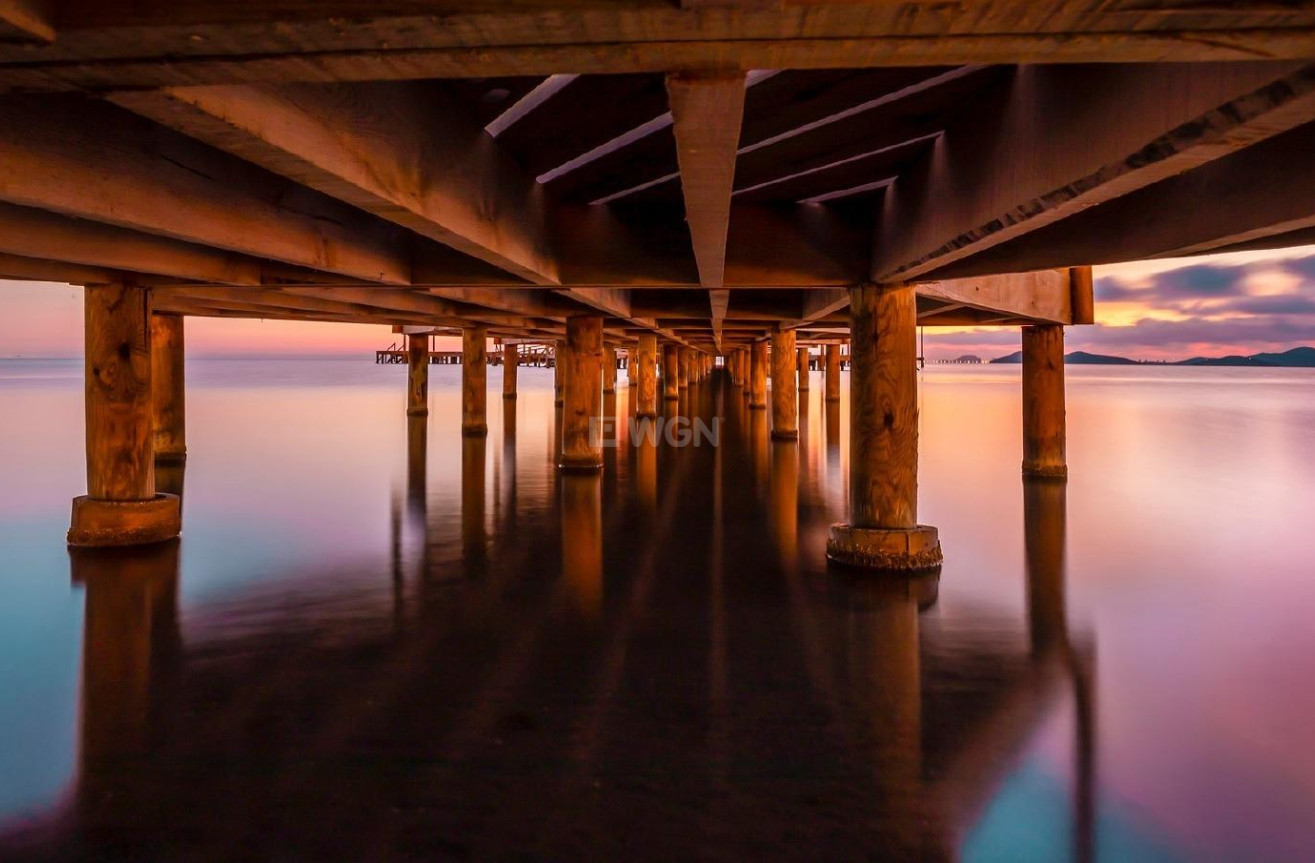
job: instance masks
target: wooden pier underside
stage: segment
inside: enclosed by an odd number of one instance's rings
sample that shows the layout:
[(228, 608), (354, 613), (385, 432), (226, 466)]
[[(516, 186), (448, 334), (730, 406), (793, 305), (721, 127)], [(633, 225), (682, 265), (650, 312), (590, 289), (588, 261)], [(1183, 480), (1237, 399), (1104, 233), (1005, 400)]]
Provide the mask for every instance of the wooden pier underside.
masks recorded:
[(1090, 264), (1315, 242), (1315, 7), (1308, 3), (1220, 4), (1154, 0), (963, 0), (957, 3), (670, 0), (411, 0), (241, 3), (0, 0), (0, 276), (88, 284), (126, 281), (149, 287), (154, 310), (188, 315), (388, 323), (452, 332), (479, 325), (491, 336), (559, 340), (572, 314), (604, 314), (606, 345), (632, 344), (641, 332), (708, 352), (751, 343), (779, 329), (797, 329), (800, 344), (846, 337), (850, 285), (916, 283), (918, 323), (939, 326), (1092, 322)]

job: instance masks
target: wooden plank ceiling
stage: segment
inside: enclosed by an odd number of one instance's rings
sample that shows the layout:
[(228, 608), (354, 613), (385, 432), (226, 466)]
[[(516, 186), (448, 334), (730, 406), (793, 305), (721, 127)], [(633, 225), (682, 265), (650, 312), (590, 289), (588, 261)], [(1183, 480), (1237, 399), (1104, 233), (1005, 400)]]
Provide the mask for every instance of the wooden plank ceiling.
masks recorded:
[(157, 309), (188, 314), (376, 322), (454, 328), (475, 321), (495, 335), (555, 339), (572, 313), (603, 312), (613, 344), (645, 331), (712, 351), (747, 343), (785, 325), (817, 340), (843, 335), (848, 287), (863, 282), (915, 281), (926, 325), (1086, 323), (1090, 284), (1068, 269), (1119, 260), (1304, 243), (1315, 237), (1315, 205), (1302, 192), (1315, 168), (1315, 10), (1306, 4), (1201, 4), (1159, 0), (1035, 3), (722, 3), (684, 10), (676, 2), (409, 0), (213, 4), (190, 0), (124, 3), (0, 1), (0, 276), (85, 283), (127, 275), (153, 285)]

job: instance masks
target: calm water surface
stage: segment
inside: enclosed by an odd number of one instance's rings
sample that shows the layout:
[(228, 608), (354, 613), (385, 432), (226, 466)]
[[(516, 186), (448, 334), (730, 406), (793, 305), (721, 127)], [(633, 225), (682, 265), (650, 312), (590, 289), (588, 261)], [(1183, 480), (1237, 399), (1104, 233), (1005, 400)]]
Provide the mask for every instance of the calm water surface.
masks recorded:
[[(1189, 860), (1315, 860), (1315, 374), (1304, 370), (1070, 368), (1068, 486), (1021, 482), (1018, 367), (931, 367), (922, 374), (921, 518), (940, 528), (947, 561), (938, 581), (857, 581), (824, 566), (825, 527), (845, 516), (848, 403), (827, 410), (815, 373), (798, 446), (770, 443), (765, 416), (747, 411), (738, 391), (705, 384), (680, 404), (686, 414), (725, 417), (720, 447), (623, 446), (609, 452), (603, 478), (560, 477), (554, 469), (551, 372), (523, 368), (520, 399), (504, 406), (493, 369), (488, 441), (461, 440), (458, 368), (432, 367), (429, 423), (404, 417), (404, 369), (359, 361), (200, 361), (189, 364), (187, 471), (161, 475), (161, 484), (184, 489), (184, 538), (146, 553), (70, 555), (63, 542), (70, 498), (85, 491), (80, 361), (0, 361), (0, 858), (128, 860), (638, 859)], [(630, 410), (624, 387), (613, 409)]]

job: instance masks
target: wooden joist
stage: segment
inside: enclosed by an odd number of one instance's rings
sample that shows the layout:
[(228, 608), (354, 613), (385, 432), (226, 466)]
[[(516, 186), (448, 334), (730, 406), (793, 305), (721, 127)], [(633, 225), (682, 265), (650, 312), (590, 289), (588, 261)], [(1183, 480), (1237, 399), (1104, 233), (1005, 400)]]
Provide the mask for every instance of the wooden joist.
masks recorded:
[(38, 0), (0, 0), (0, 43), (51, 43), (55, 37), (55, 31), (48, 13), (49, 2)]
[(404, 284), (411, 278), (409, 247), (397, 228), (312, 191), (276, 179), (259, 168), (161, 128), (110, 105), (74, 97), (46, 98), (24, 97), (0, 101), (0, 201), (45, 210), (210, 247), (346, 275), (364, 281)]
[(1296, 64), (1240, 63), (1196, 65), (1129, 65), (1020, 68), (1009, 86), (962, 118), (919, 165), (897, 179), (883, 197), (871, 270), (873, 281), (917, 280), (953, 263), (1096, 205), (1145, 187), (1315, 118), (1315, 67)]
[(111, 97), (117, 104), (263, 167), (535, 283), (556, 284), (556, 265), (547, 237), (544, 194), (498, 146), (444, 85), (432, 82), (384, 83), (347, 86), (207, 87), (121, 93)]

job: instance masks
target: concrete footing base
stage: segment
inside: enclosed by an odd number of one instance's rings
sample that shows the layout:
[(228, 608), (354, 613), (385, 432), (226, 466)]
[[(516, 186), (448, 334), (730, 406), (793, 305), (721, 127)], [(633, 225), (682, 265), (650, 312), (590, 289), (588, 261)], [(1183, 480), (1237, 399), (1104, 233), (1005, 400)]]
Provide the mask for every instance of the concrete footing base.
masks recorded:
[(941, 565), (943, 558), (936, 527), (922, 525), (909, 529), (860, 528), (845, 524), (833, 524), (829, 531), (826, 554), (830, 561), (847, 566), (865, 569), (895, 572), (921, 572), (935, 569)]
[(102, 547), (139, 545), (164, 541), (178, 536), (181, 530), (181, 510), (179, 497), (171, 494), (157, 494), (153, 499), (140, 501), (105, 501), (82, 496), (73, 499), (71, 525), (67, 537), (68, 544), (77, 547)]

